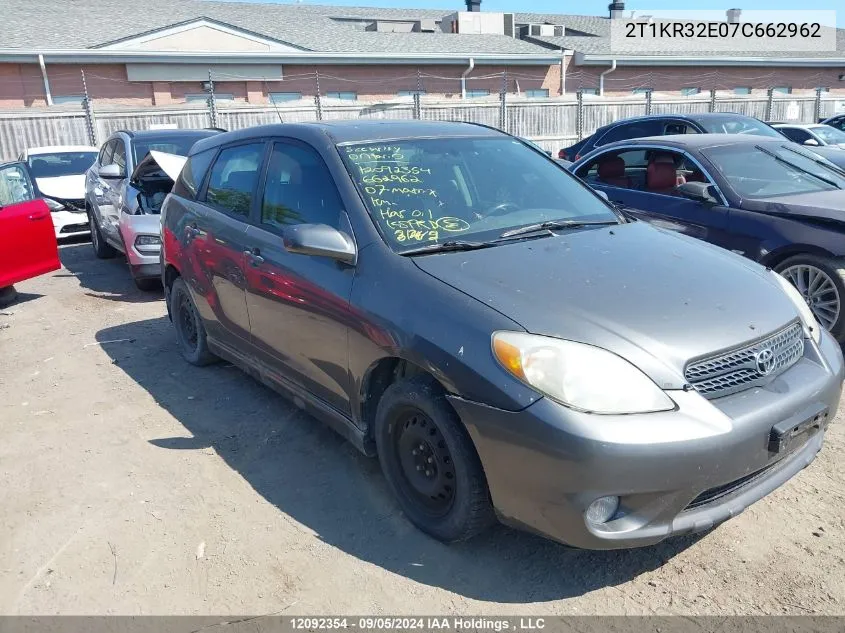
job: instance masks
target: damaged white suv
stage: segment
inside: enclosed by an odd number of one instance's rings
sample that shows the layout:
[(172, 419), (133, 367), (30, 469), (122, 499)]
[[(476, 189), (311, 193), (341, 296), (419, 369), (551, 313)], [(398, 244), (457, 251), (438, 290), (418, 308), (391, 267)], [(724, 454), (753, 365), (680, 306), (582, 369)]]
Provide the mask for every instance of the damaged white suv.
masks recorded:
[(215, 129), (203, 130), (174, 129), (170, 130), (121, 131), (114, 133), (103, 145), (95, 162), (85, 174), (85, 206), (91, 231), (92, 246), (97, 257), (103, 259), (114, 257), (119, 252), (125, 255), (134, 281), (141, 290), (154, 290), (160, 287), (160, 270), (159, 255), (161, 246), (159, 213), (165, 197), (169, 193), (189, 151), (195, 142), (219, 132)]

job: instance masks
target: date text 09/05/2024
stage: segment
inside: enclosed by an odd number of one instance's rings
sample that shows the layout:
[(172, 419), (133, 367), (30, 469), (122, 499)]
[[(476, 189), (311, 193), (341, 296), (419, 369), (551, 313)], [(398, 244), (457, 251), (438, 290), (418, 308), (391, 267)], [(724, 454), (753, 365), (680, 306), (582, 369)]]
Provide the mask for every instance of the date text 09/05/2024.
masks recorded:
[(452, 630), (459, 631), (478, 631), (485, 630), (499, 632), (509, 630), (541, 630), (545, 628), (545, 619), (530, 617), (496, 618), (470, 617), (397, 617), (381, 616), (379, 617), (293, 617), (289, 619), (291, 628), (295, 630), (321, 631), (351, 629), (369, 631), (384, 630), (407, 631)]

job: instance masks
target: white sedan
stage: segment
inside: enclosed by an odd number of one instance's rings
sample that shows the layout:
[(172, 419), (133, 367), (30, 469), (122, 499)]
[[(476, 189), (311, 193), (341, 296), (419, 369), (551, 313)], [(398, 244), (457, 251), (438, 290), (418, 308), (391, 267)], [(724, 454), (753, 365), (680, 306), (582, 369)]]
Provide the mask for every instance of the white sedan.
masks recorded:
[(21, 153), (19, 160), (27, 163), (29, 170), (38, 190), (50, 209), (56, 237), (63, 238), (89, 234), (90, 230), (85, 208), (85, 171), (95, 162), (99, 150), (95, 147), (85, 146), (47, 146), (30, 148)]

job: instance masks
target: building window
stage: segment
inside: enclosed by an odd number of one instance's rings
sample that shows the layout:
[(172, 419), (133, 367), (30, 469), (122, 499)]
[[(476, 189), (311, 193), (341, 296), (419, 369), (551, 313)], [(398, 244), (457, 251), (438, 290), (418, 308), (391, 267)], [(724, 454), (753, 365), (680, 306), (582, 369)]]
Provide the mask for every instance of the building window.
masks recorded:
[(792, 89), (791, 86), (779, 86), (773, 88), (773, 92), (775, 93), (786, 94), (791, 94)]
[(302, 94), (299, 92), (272, 92), (268, 95), (270, 101), (275, 104), (284, 102), (295, 101), (302, 99)]
[(701, 89), (696, 87), (686, 87), (681, 89), (681, 96), (692, 96), (697, 95), (701, 93)]
[[(185, 103), (195, 103), (200, 102), (205, 104), (208, 100), (210, 95), (207, 93), (197, 93), (193, 94), (185, 94)], [(219, 102), (224, 101), (233, 101), (235, 97), (231, 94), (221, 93), (215, 93), (215, 101)]]
[(734, 95), (750, 95), (752, 90), (750, 87), (735, 87), (733, 91)]
[(426, 90), (401, 90), (397, 92), (397, 96), (401, 97), (405, 97), (412, 96), (418, 94), (422, 96), (426, 94)]
[(483, 89), (466, 89), (466, 98), (476, 98), (489, 96), (490, 93), (489, 90)]
[(353, 101), (357, 100), (357, 93), (353, 91), (336, 91), (332, 92), (326, 92), (326, 98), (345, 100), (349, 100)]
[(54, 105), (64, 105), (68, 104), (81, 106), (84, 98), (82, 95), (67, 95), (65, 96), (53, 96), (52, 99)]
[(579, 90), (583, 93), (581, 94), (595, 95), (599, 95), (599, 90), (596, 88), (583, 88)]
[(529, 89), (525, 91), (526, 97), (533, 98), (549, 98), (549, 89)]
[(639, 94), (643, 95), (653, 91), (652, 90), (651, 88), (636, 88), (632, 90), (632, 94)]

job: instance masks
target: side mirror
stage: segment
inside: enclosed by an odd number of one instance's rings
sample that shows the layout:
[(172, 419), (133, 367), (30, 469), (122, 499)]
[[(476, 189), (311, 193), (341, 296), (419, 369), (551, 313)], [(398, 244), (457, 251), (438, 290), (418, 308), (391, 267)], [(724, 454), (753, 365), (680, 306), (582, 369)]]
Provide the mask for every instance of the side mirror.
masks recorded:
[(677, 190), (682, 196), (692, 200), (708, 204), (716, 204), (717, 200), (713, 185), (701, 182), (687, 182), (678, 186)]
[(595, 192), (599, 197), (603, 198), (605, 202), (610, 202), (608, 195), (605, 191), (599, 190), (595, 190)]
[(123, 178), (124, 175), (119, 165), (112, 163), (112, 164), (101, 166), (98, 171), (99, 176), (106, 179), (114, 179)]
[(808, 146), (819, 146), (819, 142), (816, 140), (811, 138), (806, 140), (803, 143), (803, 145)]
[(288, 252), (299, 254), (332, 258), (354, 266), (357, 260), (357, 249), (350, 236), (332, 227), (322, 224), (298, 224), (285, 228), (283, 240), (284, 246)]

